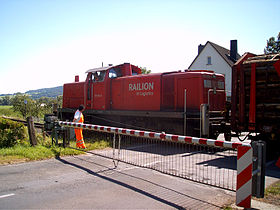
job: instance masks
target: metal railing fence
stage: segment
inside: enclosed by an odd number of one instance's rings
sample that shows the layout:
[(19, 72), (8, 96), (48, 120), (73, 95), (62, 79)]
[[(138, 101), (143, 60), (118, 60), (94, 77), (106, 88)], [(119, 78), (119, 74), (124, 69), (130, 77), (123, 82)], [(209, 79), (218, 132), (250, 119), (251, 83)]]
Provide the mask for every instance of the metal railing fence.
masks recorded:
[[(116, 167), (119, 161), (142, 167), (149, 168), (167, 174), (180, 177), (197, 182), (222, 188), (234, 191), (241, 191), (237, 197), (237, 204), (243, 201), (243, 197), (249, 193), (251, 196), (250, 185), (251, 187), (250, 174), (246, 172), (245, 177), (241, 171), (251, 167), (251, 160), (246, 159), (244, 163), (239, 161), (238, 165), (238, 159), (242, 160), (243, 155), (247, 153), (247, 151), (251, 151), (251, 145), (243, 143), (234, 143), (215, 140), (161, 133), (157, 133), (151, 132), (112, 127), (59, 121), (59, 124), (66, 127), (81, 128), (97, 132), (105, 139), (110, 142), (111, 147), (105, 149), (92, 151), (98, 155), (113, 159)], [(238, 156), (239, 148), (245, 148), (244, 152), (240, 151)], [(247, 176), (250, 183), (243, 187), (247, 182)]]
[(203, 145), (196, 145), (174, 142), (164, 141), (155, 139), (139, 137), (134, 137), (118, 134), (113, 135), (104, 133), (104, 139), (107, 139), (113, 147), (108, 149), (94, 151), (93, 153), (113, 159), (116, 165), (118, 161), (128, 163), (136, 166), (148, 168), (167, 174), (206, 184), (230, 190), (236, 190), (236, 158), (237, 152), (232, 149), (226, 149)]

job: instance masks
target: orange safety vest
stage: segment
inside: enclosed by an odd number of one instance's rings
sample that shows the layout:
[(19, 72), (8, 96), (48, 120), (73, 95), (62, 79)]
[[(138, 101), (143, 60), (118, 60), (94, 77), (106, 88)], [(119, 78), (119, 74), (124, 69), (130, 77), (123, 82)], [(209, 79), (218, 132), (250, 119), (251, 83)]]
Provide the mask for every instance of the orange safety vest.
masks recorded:
[[(75, 130), (76, 140), (76, 147), (79, 148), (86, 148), (83, 138), (82, 130), (84, 129), (78, 128), (73, 129)], [(79, 123), (83, 123), (84, 121), (84, 117), (82, 113), (80, 114), (80, 118), (78, 122)], [(78, 109), (76, 112), (79, 111)]]

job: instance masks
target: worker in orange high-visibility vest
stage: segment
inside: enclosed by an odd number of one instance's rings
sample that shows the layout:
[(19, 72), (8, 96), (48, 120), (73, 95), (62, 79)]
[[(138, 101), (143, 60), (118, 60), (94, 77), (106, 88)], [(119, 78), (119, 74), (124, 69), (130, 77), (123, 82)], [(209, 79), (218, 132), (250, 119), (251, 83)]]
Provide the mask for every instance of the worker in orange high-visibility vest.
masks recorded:
[[(82, 130), (84, 129), (78, 128), (73, 129), (75, 130), (76, 140), (76, 146), (77, 148), (81, 148), (85, 149), (86, 148), (83, 138)], [(73, 122), (79, 123), (83, 123), (84, 121), (84, 117), (82, 113), (85, 109), (84, 105), (80, 105), (78, 109), (79, 110), (76, 110), (74, 117)]]

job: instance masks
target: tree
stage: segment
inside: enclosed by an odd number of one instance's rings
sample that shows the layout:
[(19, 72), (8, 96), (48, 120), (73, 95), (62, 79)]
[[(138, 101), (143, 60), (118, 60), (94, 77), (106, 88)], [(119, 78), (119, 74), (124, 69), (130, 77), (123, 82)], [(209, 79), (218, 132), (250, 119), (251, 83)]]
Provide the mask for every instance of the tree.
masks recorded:
[(41, 97), (40, 99), (34, 100), (28, 95), (24, 94), (18, 94), (12, 98), (12, 103), (14, 111), (17, 111), (21, 113), (24, 118), (29, 116), (33, 116), (38, 118), (43, 116), (48, 113), (52, 113), (52, 104), (57, 103), (62, 103), (62, 97), (56, 99), (45, 97)]
[(22, 114), (23, 117), (32, 116), (33, 108), (32, 106), (33, 102), (33, 101), (29, 96), (21, 94), (15, 94), (17, 95), (12, 98), (12, 103), (14, 111), (16, 111)]
[(151, 70), (147, 70), (147, 68), (145, 67), (140, 67), (140, 68), (142, 72), (142, 74), (150, 74), (151, 72)]
[(11, 96), (7, 95), (6, 96), (0, 97), (0, 105), (10, 105), (11, 103)]
[(61, 95), (59, 96), (58, 97), (57, 95), (56, 102), (58, 105), (58, 107), (62, 107), (63, 101), (63, 96)]
[(267, 41), (267, 45), (265, 49), (264, 48), (264, 52), (265, 54), (274, 53), (280, 53), (280, 32), (279, 32), (277, 37), (277, 41), (275, 37), (268, 38), (270, 39), (268, 40)]

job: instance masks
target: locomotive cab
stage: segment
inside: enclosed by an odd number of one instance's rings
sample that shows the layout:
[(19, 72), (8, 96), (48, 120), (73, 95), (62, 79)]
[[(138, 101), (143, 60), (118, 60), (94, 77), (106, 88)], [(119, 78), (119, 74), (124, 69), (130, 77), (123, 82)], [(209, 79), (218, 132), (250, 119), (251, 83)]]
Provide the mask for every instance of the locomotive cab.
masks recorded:
[(120, 65), (116, 66), (109, 65), (108, 67), (103, 67), (99, 68), (91, 69), (86, 72), (87, 76), (85, 84), (86, 98), (84, 99), (84, 103), (87, 109), (101, 110), (105, 110), (110, 109), (111, 105), (112, 78), (113, 79), (121, 77), (141, 74), (141, 69), (128, 63)]

